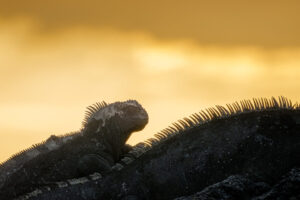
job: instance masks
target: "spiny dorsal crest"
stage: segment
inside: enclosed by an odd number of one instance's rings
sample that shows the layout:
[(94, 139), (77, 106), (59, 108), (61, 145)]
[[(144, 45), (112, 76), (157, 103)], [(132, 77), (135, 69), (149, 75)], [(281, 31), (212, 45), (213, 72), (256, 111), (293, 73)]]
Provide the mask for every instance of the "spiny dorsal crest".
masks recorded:
[(100, 102), (96, 102), (95, 104), (91, 105), (86, 108), (87, 110), (85, 112), (85, 116), (83, 121), (83, 125), (84, 127), (86, 126), (93, 115), (98, 112), (105, 107), (109, 105), (104, 101)]
[(167, 128), (166, 128), (154, 135), (156, 137), (146, 140), (143, 144), (149, 148), (158, 144), (174, 136), (184, 132), (186, 130), (195, 126), (198, 126), (205, 123), (208, 123), (216, 119), (224, 118), (229, 117), (243, 113), (250, 112), (257, 112), (271, 110), (284, 110), (282, 109), (291, 110), (300, 110), (300, 104), (298, 103), (293, 104), (291, 100), (283, 96), (279, 96), (277, 99), (273, 97), (269, 99), (265, 98), (253, 98), (251, 102), (251, 100), (242, 100), (238, 103), (237, 101), (232, 104), (226, 104), (226, 107), (218, 105), (215, 107), (208, 108), (197, 113), (195, 113), (190, 116), (177, 121)]

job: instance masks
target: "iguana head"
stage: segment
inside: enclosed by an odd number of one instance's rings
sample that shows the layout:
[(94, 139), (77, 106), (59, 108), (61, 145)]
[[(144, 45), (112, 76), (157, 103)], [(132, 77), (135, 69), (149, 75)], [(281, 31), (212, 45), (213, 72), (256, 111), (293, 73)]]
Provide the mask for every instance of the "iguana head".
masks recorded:
[(116, 125), (125, 133), (129, 134), (133, 132), (142, 130), (148, 122), (148, 115), (145, 109), (135, 100), (130, 100), (122, 102), (116, 102), (111, 104), (107, 104), (104, 102), (95, 104), (87, 108), (88, 110), (86, 114), (86, 117), (83, 124), (85, 129), (89, 132), (93, 132), (95, 133), (100, 131), (100, 130), (108, 125), (112, 126), (108, 123), (112, 123)]

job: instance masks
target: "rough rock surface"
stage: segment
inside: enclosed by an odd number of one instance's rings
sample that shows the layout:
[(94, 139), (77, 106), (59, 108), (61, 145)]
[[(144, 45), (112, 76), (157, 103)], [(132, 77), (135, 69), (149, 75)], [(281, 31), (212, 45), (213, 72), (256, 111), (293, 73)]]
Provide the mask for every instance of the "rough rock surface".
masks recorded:
[(198, 192), (195, 194), (188, 196), (176, 198), (173, 200), (237, 200), (241, 199), (262, 200), (271, 200), (275, 199), (282, 200), (287, 199), (291, 200), (295, 200), (300, 199), (300, 168), (294, 168), (276, 184), (271, 187), (271, 186), (264, 182), (255, 182), (249, 179), (242, 176), (237, 175), (231, 176), (224, 180), (220, 182), (207, 187), (200, 192)]

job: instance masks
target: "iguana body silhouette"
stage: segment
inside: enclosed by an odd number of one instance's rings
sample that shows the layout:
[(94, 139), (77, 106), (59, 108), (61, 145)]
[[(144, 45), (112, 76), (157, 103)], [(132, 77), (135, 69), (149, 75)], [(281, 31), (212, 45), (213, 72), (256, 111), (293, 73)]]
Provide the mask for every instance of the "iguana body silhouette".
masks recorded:
[[(40, 186), (24, 195), (2, 196), (5, 198), (49, 200), (54, 199), (70, 199), (74, 200), (91, 199), (118, 199), (122, 200), (157, 199), (271, 199), (273, 194), (286, 195), (281, 199), (299, 197), (300, 174), (298, 169), (300, 165), (300, 106), (281, 96), (278, 100), (265, 98), (241, 101), (240, 103), (236, 102), (226, 108), (222, 106), (207, 109), (175, 123), (157, 134), (151, 139), (137, 145), (116, 164), (111, 171), (103, 175), (84, 177), (72, 181), (66, 180), (62, 186), (57, 183), (52, 185)], [(284, 174), (292, 178), (281, 179)], [(279, 193), (273, 192), (275, 188), (280, 188)], [(289, 188), (288, 192), (282, 190)]]
[(37, 185), (43, 185), (52, 182), (85, 176), (97, 172), (104, 172), (109, 171), (116, 162), (120, 160), (120, 156), (129, 150), (125, 144), (127, 140), (134, 131), (138, 131), (144, 128), (148, 121), (148, 114), (136, 100), (129, 100), (124, 102), (118, 102), (110, 104), (102, 103), (98, 103), (88, 107), (82, 130), (76, 133), (59, 136), (52, 136), (44, 142), (25, 150), (14, 156), (0, 166), (0, 170), (2, 185), (0, 183), (0, 196), (4, 193), (18, 194), (18, 192)]

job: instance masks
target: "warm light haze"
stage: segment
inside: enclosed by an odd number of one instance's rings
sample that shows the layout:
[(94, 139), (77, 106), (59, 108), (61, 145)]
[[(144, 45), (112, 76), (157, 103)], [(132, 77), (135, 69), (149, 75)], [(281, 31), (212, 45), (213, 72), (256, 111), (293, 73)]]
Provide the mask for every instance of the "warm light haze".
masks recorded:
[(137, 99), (149, 113), (149, 123), (143, 131), (134, 133), (128, 143), (135, 144), (150, 137), (173, 122), (208, 107), (218, 104), (222, 105), (243, 99), (284, 95), (295, 102), (300, 100), (300, 1), (248, 1), (213, 1), (139, 1), (135, 0), (123, 1), (71, 1), (67, 0), (55, 1), (0, 1), (0, 151), (0, 162), (5, 160), (12, 154), (48, 138), (51, 134), (60, 135), (80, 129), (86, 107), (96, 102), (104, 100), (108, 103), (130, 99)]

